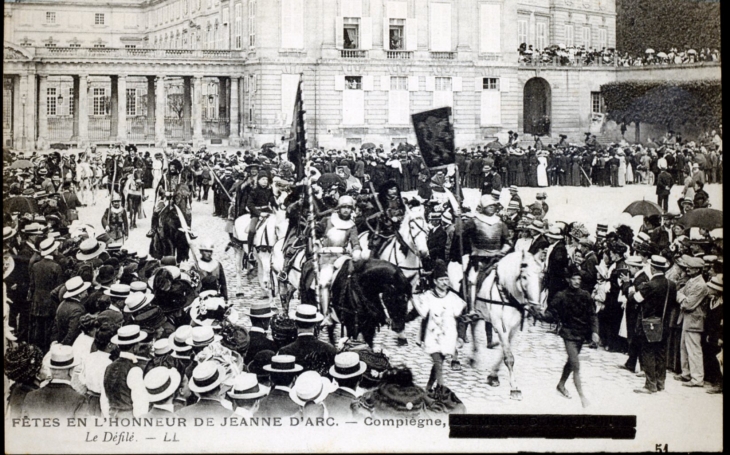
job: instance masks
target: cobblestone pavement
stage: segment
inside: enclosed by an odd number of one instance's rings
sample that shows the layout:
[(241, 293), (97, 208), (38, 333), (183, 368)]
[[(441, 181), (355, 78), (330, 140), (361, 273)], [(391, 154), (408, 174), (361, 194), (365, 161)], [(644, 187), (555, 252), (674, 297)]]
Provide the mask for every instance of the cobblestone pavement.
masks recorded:
[[(477, 371), (467, 364), (472, 349), (469, 342), (458, 351), (463, 367), (462, 371), (452, 371), (448, 357), (444, 369), (445, 381), (467, 405), (469, 412), (574, 414), (586, 412), (597, 414), (624, 414), (637, 415), (640, 421), (647, 422), (641, 430), (656, 433), (659, 442), (668, 429), (681, 423), (677, 430), (697, 435), (696, 441), (703, 441), (711, 449), (718, 440), (721, 445), (722, 411), (722, 395), (710, 395), (704, 392), (708, 389), (683, 387), (668, 374), (666, 391), (649, 396), (633, 394), (633, 389), (643, 386), (643, 379), (615, 366), (626, 360), (626, 355), (584, 348), (580, 355), (583, 386), (591, 405), (585, 411), (581, 406), (571, 378), (566, 386), (573, 397), (570, 401), (558, 395), (555, 390), (566, 356), (561, 338), (549, 332), (549, 327), (540, 323), (533, 325), (531, 319), (515, 337), (514, 348), (516, 378), (523, 395), (522, 401), (510, 400), (509, 381), (506, 368), (502, 367), (499, 374), (501, 386), (494, 389), (486, 384), (487, 371)], [(208, 203), (198, 202), (193, 203), (193, 229), (199, 237), (213, 239), (215, 244), (214, 256), (224, 264), (230, 295), (235, 301), (235, 310), (246, 308), (254, 301), (266, 297), (254, 273), (242, 276), (240, 289), (237, 283), (233, 250), (224, 253), (228, 238), (224, 231), (225, 220), (213, 216), (212, 198)], [(409, 346), (397, 347), (394, 333), (385, 327), (375, 339), (376, 349), (382, 349), (395, 364), (405, 364), (411, 368), (418, 384), (425, 385), (431, 369), (431, 358), (416, 344), (421, 323), (419, 319), (408, 324), (406, 330)], [(152, 200), (144, 202), (147, 215), (130, 234), (126, 247), (131, 250), (146, 249), (150, 243), (145, 235), (149, 228)], [(100, 218), (109, 199), (103, 198), (96, 205), (80, 209), (81, 217), (100, 229)], [(500, 355), (500, 347), (488, 351), (490, 365), (494, 364)], [(240, 322), (248, 326), (248, 318), (242, 317)], [(291, 306), (292, 312), (298, 303), (295, 298)], [(272, 298), (273, 302), (280, 306), (279, 298)], [(238, 291), (243, 293), (243, 297), (234, 297)], [(587, 190), (576, 188), (575, 192)]]

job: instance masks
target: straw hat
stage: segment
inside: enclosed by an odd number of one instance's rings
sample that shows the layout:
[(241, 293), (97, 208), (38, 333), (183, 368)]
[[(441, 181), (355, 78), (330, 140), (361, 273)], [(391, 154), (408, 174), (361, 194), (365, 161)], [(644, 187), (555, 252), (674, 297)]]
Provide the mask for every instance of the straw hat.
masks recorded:
[(63, 295), (63, 299), (67, 299), (75, 296), (83, 292), (88, 289), (92, 283), (84, 281), (80, 276), (75, 276), (70, 279), (66, 281), (65, 285), (66, 291)]
[(249, 310), (242, 311), (251, 318), (268, 318), (272, 317), (275, 313), (274, 308), (272, 308), (270, 304), (265, 302), (253, 302)]
[(546, 237), (559, 240), (564, 238), (564, 236), (561, 230), (561, 229), (556, 226), (552, 226), (549, 230), (545, 235)]
[(329, 371), (331, 377), (338, 378), (342, 378), (342, 379), (355, 377), (363, 374), (367, 368), (365, 362), (361, 361), (359, 355), (355, 352), (343, 352), (336, 355), (334, 364)]
[(187, 339), (186, 342), (189, 346), (196, 347), (203, 347), (215, 342), (222, 340), (222, 336), (215, 334), (212, 327), (208, 326), (198, 326), (192, 328), (190, 338)]
[(707, 285), (710, 288), (720, 292), (723, 292), (723, 274), (719, 274), (715, 276), (714, 276)]
[(125, 284), (113, 284), (109, 289), (104, 291), (104, 295), (114, 298), (122, 298), (126, 299), (130, 294), (130, 286)]
[(259, 384), (257, 375), (252, 373), (241, 373), (234, 379), (231, 390), (226, 394), (233, 399), (256, 399), (268, 395), (270, 388), (266, 386)]
[(154, 295), (142, 292), (132, 292), (125, 300), (125, 306), (123, 312), (126, 313), (134, 313), (144, 308), (154, 299)]
[(50, 369), (68, 369), (77, 366), (79, 362), (74, 356), (73, 348), (70, 346), (58, 344), (54, 344), (51, 348), (50, 352), (51, 356), (50, 361)]
[(111, 338), (111, 342), (119, 346), (124, 345), (130, 345), (138, 343), (146, 339), (147, 337), (147, 333), (142, 331), (141, 330), (139, 325), (132, 324), (121, 327), (117, 330), (117, 335)]
[(225, 378), (225, 371), (221, 365), (214, 361), (204, 361), (194, 368), (188, 387), (193, 393), (204, 393), (213, 390), (221, 384)]
[(162, 356), (171, 352), (172, 348), (168, 338), (161, 338), (163, 339), (156, 340), (153, 345), (153, 352), (155, 356)]
[(60, 245), (60, 243), (51, 238), (46, 238), (39, 244), (40, 254), (43, 256), (47, 256), (52, 254)]
[(17, 230), (12, 227), (8, 226), (7, 226), (3, 228), (3, 240), (4, 242), (12, 238), (17, 234)]
[(295, 363), (296, 361), (295, 356), (289, 355), (276, 355), (271, 358), (271, 363), (263, 367), (263, 370), (272, 373), (297, 373), (303, 370), (303, 367), (300, 365)]
[(153, 403), (162, 401), (173, 395), (180, 385), (181, 381), (181, 375), (176, 368), (167, 368), (163, 366), (159, 366), (152, 369), (144, 376), (144, 384), (148, 397), (148, 402)]
[(325, 318), (318, 310), (315, 306), (311, 305), (304, 304), (300, 304), (297, 308), (295, 315), (292, 318), (293, 320), (303, 322), (311, 322), (313, 323), (320, 322)]
[(658, 269), (665, 269), (669, 268), (669, 264), (666, 258), (663, 257), (658, 255), (652, 255), (649, 262), (650, 265)]
[(168, 339), (172, 350), (176, 352), (186, 352), (191, 350), (192, 346), (186, 342), (191, 338), (192, 334), (192, 327), (189, 325), (184, 325), (177, 328), (175, 332), (170, 335)]
[(90, 238), (83, 241), (79, 246), (79, 251), (75, 257), (80, 261), (86, 261), (94, 258), (99, 256), (102, 252), (106, 251), (106, 244), (94, 238)]
[(316, 371), (306, 371), (297, 378), (294, 386), (290, 391), (289, 396), (294, 402), (301, 406), (305, 406), (307, 402), (313, 402), (317, 404), (321, 403), (331, 392), (335, 390), (334, 384), (329, 380), (321, 376)]

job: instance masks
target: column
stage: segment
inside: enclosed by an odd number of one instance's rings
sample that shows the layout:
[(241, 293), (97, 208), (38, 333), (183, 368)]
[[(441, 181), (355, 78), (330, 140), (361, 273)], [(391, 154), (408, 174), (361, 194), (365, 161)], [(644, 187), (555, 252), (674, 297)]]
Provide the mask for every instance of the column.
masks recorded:
[(165, 92), (165, 76), (159, 76), (155, 78), (155, 90), (154, 88), (156, 108), (155, 109), (155, 143), (156, 147), (166, 147), (165, 126), (165, 101), (166, 97)]
[(110, 139), (118, 137), (118, 126), (119, 118), (118, 114), (119, 112), (118, 108), (119, 104), (118, 76), (110, 76), (111, 82), (110, 112), (111, 114), (111, 122)]
[(12, 92), (13, 96), (12, 101), (13, 110), (11, 114), (12, 122), (12, 148), (19, 149), (21, 145), (21, 139), (23, 134), (22, 125), (22, 121), (21, 86), (22, 76), (12, 76)]
[(85, 147), (89, 140), (88, 130), (89, 120), (88, 82), (88, 74), (82, 74), (78, 76), (78, 90), (74, 90), (78, 92), (78, 102), (75, 108), (75, 112), (78, 116), (78, 139), (80, 147)]
[(73, 111), (73, 132), (71, 140), (72, 141), (78, 142), (79, 128), (79, 112), (78, 108), (79, 104), (79, 80), (78, 76), (72, 76), (73, 84), (73, 97), (68, 101)]
[(192, 98), (191, 83), (192, 85), (191, 77), (187, 76), (183, 78), (183, 140), (189, 140), (192, 136)]
[(228, 109), (228, 87), (227, 82), (228, 78), (224, 77), (218, 77), (219, 84), (218, 97), (218, 117), (223, 118), (227, 117)]
[(47, 75), (38, 75), (39, 82), (38, 107), (38, 137), (36, 143), (36, 148), (45, 148), (48, 144), (48, 130), (47, 107), (47, 99), (48, 77)]
[(119, 75), (117, 84), (118, 88), (118, 128), (116, 140), (122, 142), (126, 142), (127, 138), (127, 106), (126, 83), (126, 75)]
[(198, 147), (204, 140), (202, 133), (202, 88), (203, 76), (194, 76), (192, 111), (193, 137), (194, 147)]
[(22, 150), (28, 150), (35, 143), (35, 132), (36, 118), (35, 113), (36, 107), (36, 79), (35, 74), (30, 74), (22, 77), (20, 82), (21, 88), (21, 109), (22, 113), (21, 122), (21, 144), (20, 146)]
[(147, 98), (146, 108), (147, 130), (147, 139), (155, 139), (155, 127), (156, 121), (155, 117), (156, 111), (155, 80), (155, 76), (147, 76)]
[(238, 145), (240, 140), (239, 131), (239, 98), (238, 77), (230, 77), (230, 101), (229, 105), (230, 109), (229, 122), (229, 145)]

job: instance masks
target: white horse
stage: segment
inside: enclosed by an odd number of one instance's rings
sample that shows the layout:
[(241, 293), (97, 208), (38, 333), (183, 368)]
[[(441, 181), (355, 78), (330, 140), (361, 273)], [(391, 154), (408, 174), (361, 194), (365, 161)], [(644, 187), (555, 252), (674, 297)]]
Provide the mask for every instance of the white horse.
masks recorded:
[[(292, 262), (284, 281), (277, 279), (278, 287), (278, 291), (285, 313), (288, 314), (288, 306), (290, 301), (293, 297), (295, 292), (299, 290), (300, 282), (302, 275), (302, 268), (305, 262), (305, 248), (301, 248), (292, 259)], [(273, 273), (278, 277), (280, 273), (284, 270), (286, 261), (284, 249), (285, 238), (280, 238), (275, 244), (272, 252), (271, 263)]]
[(517, 385), (514, 370), (514, 356), (512, 352), (513, 339), (523, 322), (525, 308), (531, 305), (539, 305), (541, 289), (541, 267), (532, 255), (523, 251), (508, 254), (497, 263), (496, 269), (489, 274), (476, 294), (475, 311), (481, 318), (472, 324), (474, 349), (472, 360), (472, 366), (478, 369), (486, 369), (486, 357), (487, 347), (485, 321), (490, 322), (498, 336), (502, 351), (497, 361), (492, 367), (487, 380), (488, 385), (495, 387), (499, 386), (498, 373), (503, 361), (508, 368), (511, 391), (510, 398), (521, 401), (522, 395)]
[(283, 211), (278, 211), (273, 214), (262, 214), (254, 238), (253, 246), (247, 244), (247, 235), (251, 218), (249, 213), (236, 219), (234, 223), (234, 236), (243, 246), (235, 249), (236, 255), (237, 274), (239, 290), (242, 286), (241, 281), (249, 251), (253, 251), (256, 259), (259, 284), (265, 293), (263, 299), (268, 295), (271, 300), (276, 292), (276, 288), (271, 277), (271, 261), (273, 248), (279, 238), (282, 238), (287, 228), (288, 222)]
[[(422, 275), (422, 257), (428, 257), (429, 251), (427, 243), (429, 229), (423, 206), (418, 206), (406, 210), (406, 214), (400, 225), (397, 234), (387, 241), (385, 245), (381, 248), (381, 252), (377, 258), (391, 263), (398, 266), (411, 283), (414, 290), (417, 286)], [(359, 235), (359, 240), (363, 253), (363, 257), (371, 257), (371, 253), (368, 247), (370, 232), (366, 231)]]

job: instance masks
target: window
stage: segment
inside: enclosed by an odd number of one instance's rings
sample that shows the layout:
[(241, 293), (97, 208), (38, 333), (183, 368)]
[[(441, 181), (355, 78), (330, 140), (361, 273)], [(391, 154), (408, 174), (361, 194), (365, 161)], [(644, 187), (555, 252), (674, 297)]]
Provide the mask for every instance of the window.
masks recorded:
[(71, 43), (70, 42), (69, 47), (74, 48), (79, 48), (81, 47), (80, 43)]
[(74, 113), (75, 102), (74, 95), (74, 91), (73, 87), (70, 87), (68, 91), (68, 115), (73, 117)]
[(400, 125), (409, 124), (410, 108), (410, 96), (408, 82), (408, 77), (398, 77), (392, 76), (390, 79), (389, 106), (389, 124)]
[(360, 76), (346, 76), (345, 79), (345, 86), (346, 90), (362, 90), (362, 77)]
[(501, 51), (501, 5), (494, 3), (480, 4), (480, 52), (489, 53), (497, 53)]
[(47, 48), (56, 47), (57, 45), (57, 44), (52, 42), (49, 42), (44, 44), (44, 46)]
[(498, 83), (499, 79), (497, 78), (483, 78), (482, 83), (482, 89), (485, 90), (498, 90)]
[(104, 25), (105, 23), (105, 14), (101, 13), (96, 13), (95, 16), (95, 25)]
[(572, 47), (575, 45), (574, 32), (574, 26), (572, 25), (566, 25), (565, 28), (565, 43), (567, 47)]
[(451, 77), (436, 77), (435, 80), (435, 90), (438, 91), (451, 91), (452, 89), (452, 81)]
[(93, 115), (106, 115), (106, 103), (105, 88), (93, 88)]
[(603, 98), (601, 92), (591, 92), (591, 113), (603, 113), (604, 107)]
[(234, 37), (234, 43), (236, 49), (242, 49), (242, 3), (236, 3), (234, 11), (235, 16)]
[(435, 77), (433, 97), (433, 107), (453, 106), (452, 77)]
[(127, 116), (137, 116), (137, 92), (136, 88), (126, 89), (126, 106)]
[(586, 48), (587, 49), (591, 47), (591, 28), (589, 27), (583, 27), (583, 44)]
[(56, 13), (54, 12), (46, 12), (46, 24), (55, 24), (56, 22)]
[(343, 49), (359, 49), (359, 26), (360, 18), (343, 18)]
[(501, 103), (500, 80), (499, 78), (488, 78), (481, 78), (481, 101), (480, 124), (482, 126), (492, 126), (501, 124)]
[(535, 45), (537, 49), (543, 50), (547, 45), (547, 22), (536, 22), (536, 41)]
[(601, 28), (598, 31), (598, 48), (600, 49), (604, 49), (608, 47), (607, 33), (607, 29)]
[(104, 48), (106, 47), (105, 44), (101, 43), (97, 43), (92, 46), (95, 48)]
[(451, 37), (451, 3), (439, 3), (433, 2), (429, 4), (430, 12), (430, 50), (436, 52), (452, 52)]
[(528, 22), (525, 20), (518, 20), (517, 24), (518, 38), (518, 42), (521, 46), (521, 44), (528, 44)]
[(281, 48), (286, 49), (300, 49), (304, 47), (304, 0), (281, 0)]
[(404, 19), (398, 19), (391, 18), (389, 21), (389, 50), (404, 50), (404, 31), (406, 20)]
[(281, 120), (284, 125), (291, 123), (295, 103), (296, 99), (296, 95), (299, 83), (300, 75), (296, 74), (282, 74), (281, 87)]
[(137, 45), (133, 44), (126, 44), (125, 47), (127, 49), (136, 49), (137, 47)]
[(47, 90), (47, 96), (46, 100), (47, 104), (47, 116), (53, 116), (57, 115), (57, 96), (55, 87), (48, 87)]
[(395, 90), (406, 91), (408, 90), (408, 77), (400, 77), (390, 76), (390, 89), (391, 91)]
[(250, 47), (255, 47), (256, 43), (256, 32), (255, 28), (256, 24), (256, 0), (249, 0), (248, 21), (249, 46)]

